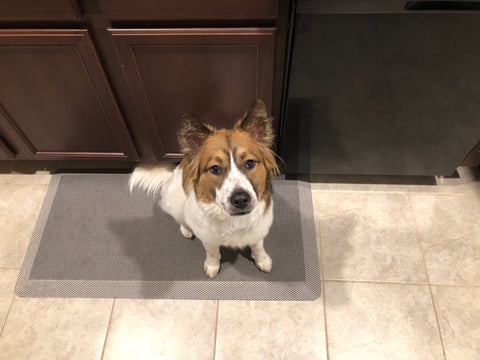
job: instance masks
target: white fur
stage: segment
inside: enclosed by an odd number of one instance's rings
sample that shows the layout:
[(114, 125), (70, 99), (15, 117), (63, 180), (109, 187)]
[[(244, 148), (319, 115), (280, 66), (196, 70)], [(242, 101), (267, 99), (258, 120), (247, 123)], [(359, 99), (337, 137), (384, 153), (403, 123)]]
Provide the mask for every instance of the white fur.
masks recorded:
[[(200, 239), (207, 253), (204, 269), (209, 277), (213, 278), (218, 272), (220, 268), (220, 246), (226, 246), (238, 248), (249, 246), (258, 269), (267, 272), (271, 271), (272, 261), (264, 249), (263, 240), (269, 230), (273, 221), (273, 202), (265, 212), (266, 202), (258, 200), (251, 184), (232, 162), (231, 169), (224, 183), (217, 192), (216, 202), (204, 203), (197, 199), (194, 189), (190, 189), (187, 195), (184, 190), (182, 184), (182, 170), (178, 167), (172, 171), (164, 165), (143, 165), (136, 168), (130, 179), (130, 189), (137, 187), (151, 193), (156, 193), (160, 190), (160, 205), (163, 210), (174, 218), (180, 225), (180, 230), (183, 235), (188, 238), (195, 236)], [(232, 192), (240, 187), (251, 195), (251, 210), (248, 214), (237, 216), (230, 216), (228, 199)]]
[(136, 167), (129, 180), (129, 186), (131, 193), (134, 188), (139, 188), (145, 191), (150, 195), (156, 195), (165, 182), (170, 178), (172, 171), (174, 167), (172, 164), (168, 163), (157, 164), (153, 163), (146, 163)]
[(231, 214), (235, 212), (236, 209), (232, 206), (229, 200), (231, 195), (234, 191), (238, 189), (242, 189), (250, 195), (251, 200), (249, 205), (246, 210), (254, 209), (257, 204), (257, 197), (254, 190), (252, 185), (246, 177), (237, 167), (233, 158), (232, 152), (230, 155), (230, 170), (221, 187), (217, 190), (216, 194), (216, 198), (215, 202), (225, 210), (226, 212)]

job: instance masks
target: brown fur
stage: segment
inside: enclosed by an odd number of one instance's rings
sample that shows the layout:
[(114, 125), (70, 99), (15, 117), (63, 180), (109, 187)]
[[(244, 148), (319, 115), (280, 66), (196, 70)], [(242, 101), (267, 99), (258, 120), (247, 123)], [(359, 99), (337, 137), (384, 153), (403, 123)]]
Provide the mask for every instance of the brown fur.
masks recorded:
[[(215, 201), (215, 194), (230, 170), (230, 153), (232, 153), (236, 166), (245, 174), (252, 184), (260, 200), (265, 200), (268, 208), (271, 202), (271, 177), (278, 174), (279, 170), (272, 149), (274, 138), (272, 127), (272, 119), (268, 114), (264, 103), (259, 100), (247, 112), (242, 119), (237, 122), (233, 129), (228, 130), (222, 129), (218, 130), (212, 127), (201, 123), (190, 115), (183, 115), (182, 120), (182, 125), (179, 135), (179, 142), (185, 157), (180, 164), (183, 171), (183, 186), (186, 192), (193, 186), (198, 199), (207, 203)], [(208, 170), (214, 165), (220, 166), (223, 170), (220, 175), (214, 175)], [(246, 160), (254, 160), (257, 164), (251, 169), (246, 169), (245, 164)]]

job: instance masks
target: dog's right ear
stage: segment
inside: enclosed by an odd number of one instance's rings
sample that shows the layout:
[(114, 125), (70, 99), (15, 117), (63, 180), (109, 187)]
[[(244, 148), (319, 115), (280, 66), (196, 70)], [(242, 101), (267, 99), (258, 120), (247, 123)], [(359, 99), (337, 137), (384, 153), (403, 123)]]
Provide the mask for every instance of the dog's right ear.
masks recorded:
[(209, 136), (213, 134), (213, 129), (203, 124), (193, 116), (189, 114), (183, 114), (181, 120), (181, 125), (178, 138), (182, 153), (190, 159), (196, 154)]

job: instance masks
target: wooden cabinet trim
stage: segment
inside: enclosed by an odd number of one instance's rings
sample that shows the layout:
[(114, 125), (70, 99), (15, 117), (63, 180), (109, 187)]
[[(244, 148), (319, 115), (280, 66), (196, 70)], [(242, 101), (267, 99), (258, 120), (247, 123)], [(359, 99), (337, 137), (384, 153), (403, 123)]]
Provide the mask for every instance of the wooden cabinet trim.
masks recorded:
[(32, 157), (35, 151), (33, 146), (16, 124), (12, 119), (9, 113), (3, 107), (0, 102), (0, 126), (3, 130), (5, 134), (15, 142), (16, 147), (15, 149), (4, 139), (6, 145), (12, 150), (17, 150), (17, 153), (15, 153), (15, 157)]
[(5, 140), (0, 136), (0, 159), (5, 158), (10, 160), (11, 159), (15, 159), (16, 155), (7, 144)]
[(174, 29), (166, 28), (132, 28), (126, 29), (112, 28), (108, 28), (108, 31), (114, 36), (121, 36), (125, 38), (125, 36), (131, 36), (135, 37), (142, 36), (169, 35), (167, 36), (213, 36), (230, 35), (247, 36), (258, 35), (273, 36), (276, 31), (276, 27), (262, 27), (260, 28), (250, 27), (248, 28), (172, 28)]

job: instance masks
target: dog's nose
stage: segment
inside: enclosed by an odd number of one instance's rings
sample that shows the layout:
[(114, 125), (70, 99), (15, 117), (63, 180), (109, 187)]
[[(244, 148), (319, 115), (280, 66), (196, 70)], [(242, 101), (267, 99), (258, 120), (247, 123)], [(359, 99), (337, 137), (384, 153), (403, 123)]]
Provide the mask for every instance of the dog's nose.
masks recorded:
[(242, 190), (238, 190), (240, 191), (236, 191), (231, 195), (230, 200), (231, 205), (235, 208), (241, 210), (246, 208), (249, 204), (251, 199), (249, 194), (246, 191)]

